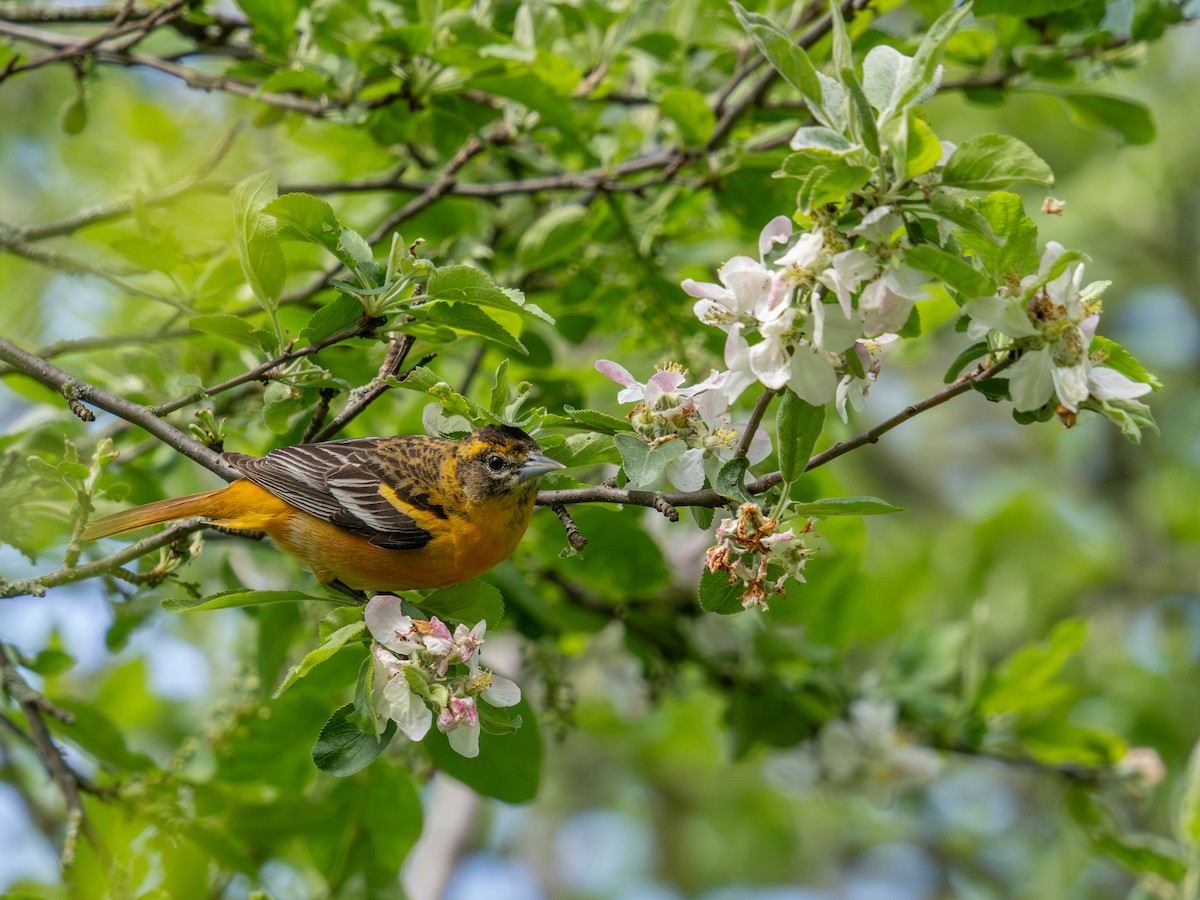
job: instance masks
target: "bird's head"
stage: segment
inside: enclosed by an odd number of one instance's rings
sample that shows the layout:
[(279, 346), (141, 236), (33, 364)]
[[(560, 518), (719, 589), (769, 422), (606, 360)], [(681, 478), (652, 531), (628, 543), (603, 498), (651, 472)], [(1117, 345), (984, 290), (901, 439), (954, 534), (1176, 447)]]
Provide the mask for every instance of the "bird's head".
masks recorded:
[(542, 475), (566, 466), (542, 454), (539, 445), (527, 434), (519, 428), (503, 425), (489, 425), (478, 429), (460, 442), (456, 452), (456, 474), (468, 499), (479, 503), (498, 495), (517, 493), (533, 495), (536, 491), (536, 479)]

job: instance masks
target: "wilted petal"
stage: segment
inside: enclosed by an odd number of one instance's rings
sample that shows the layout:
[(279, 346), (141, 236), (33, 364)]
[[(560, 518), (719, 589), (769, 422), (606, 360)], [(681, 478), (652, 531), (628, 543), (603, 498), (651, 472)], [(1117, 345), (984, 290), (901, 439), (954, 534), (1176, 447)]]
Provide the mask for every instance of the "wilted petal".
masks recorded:
[(1086, 400), (1089, 394), (1088, 381), (1088, 371), (1090, 364), (1085, 360), (1076, 365), (1067, 367), (1054, 366), (1052, 370), (1052, 374), (1055, 390), (1062, 405), (1074, 412), (1078, 411), (1078, 405)]
[(509, 679), (493, 674), (490, 686), (482, 694), (483, 699), (493, 706), (501, 708), (514, 706), (520, 701), (521, 693), (519, 686)]
[(1038, 350), (1028, 351), (1013, 365), (1009, 378), (1010, 392), (1015, 409), (1019, 411), (1030, 411), (1041, 408), (1055, 392), (1055, 385), (1051, 355), (1047, 349), (1043, 348)]

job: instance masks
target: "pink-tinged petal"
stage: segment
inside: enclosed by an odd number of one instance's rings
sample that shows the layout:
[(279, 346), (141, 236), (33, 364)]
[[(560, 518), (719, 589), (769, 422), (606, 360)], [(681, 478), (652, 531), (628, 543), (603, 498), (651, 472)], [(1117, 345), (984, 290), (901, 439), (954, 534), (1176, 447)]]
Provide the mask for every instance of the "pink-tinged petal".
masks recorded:
[(652, 385), (658, 389), (661, 393), (672, 393), (685, 381), (685, 376), (679, 372), (668, 370), (663, 370), (655, 373), (648, 381), (648, 386)]
[(502, 708), (514, 706), (520, 701), (521, 693), (519, 686), (509, 679), (493, 674), (490, 686), (482, 692), (483, 699), (494, 707)]
[(774, 218), (761, 230), (759, 238), (759, 248), (760, 256), (765, 257), (776, 244), (785, 244), (790, 238), (793, 230), (792, 221), (786, 216), (781, 215)]
[(594, 365), (597, 370), (615, 382), (625, 386), (631, 386), (639, 384), (625, 368), (611, 360), (596, 360)]
[(412, 619), (403, 613), (401, 598), (391, 595), (376, 595), (368, 602), (364, 611), (364, 618), (368, 629), (376, 641), (391, 649), (400, 649), (392, 645), (405, 643), (404, 638), (412, 628)]
[(727, 287), (712, 283), (701, 283), (689, 278), (681, 282), (681, 287), (689, 296), (720, 302), (724, 302), (730, 299), (731, 294)]
[(743, 323), (735, 323), (730, 328), (728, 332), (724, 350), (724, 359), (727, 366), (732, 370), (742, 369), (748, 367), (748, 357), (749, 345), (747, 340), (741, 336), (741, 332), (744, 327)]
[(476, 758), (479, 753), (479, 742), (480, 728), (478, 724), (472, 725), (461, 725), (449, 732), (447, 736), (451, 747), (459, 754), (467, 758)]

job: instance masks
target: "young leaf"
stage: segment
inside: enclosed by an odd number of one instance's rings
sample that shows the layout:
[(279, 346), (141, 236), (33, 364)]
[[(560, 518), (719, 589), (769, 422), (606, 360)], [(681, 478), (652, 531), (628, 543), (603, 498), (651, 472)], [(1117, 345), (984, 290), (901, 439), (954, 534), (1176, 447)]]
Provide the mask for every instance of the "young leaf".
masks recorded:
[(686, 88), (671, 88), (664, 92), (658, 103), (660, 111), (675, 124), (686, 147), (702, 147), (711, 136), (716, 124), (716, 118), (704, 96), (697, 90)]
[(905, 510), (880, 499), (869, 496), (857, 496), (859, 497), (829, 498), (808, 502), (793, 503), (790, 509), (793, 513), (804, 516), (834, 516), (849, 515), (856, 516), (886, 514)]
[(422, 611), (452, 624), (461, 623), (472, 627), (481, 620), (486, 620), (489, 629), (494, 629), (504, 616), (504, 602), (499, 590), (487, 582), (476, 578), (464, 583), (434, 590), (415, 603)]
[(1109, 128), (1118, 132), (1130, 144), (1141, 145), (1153, 143), (1156, 136), (1156, 127), (1149, 109), (1143, 104), (1126, 99), (1092, 92), (1070, 92), (1062, 95), (1075, 116), (1085, 123)]
[(1005, 187), (1016, 182), (1023, 181), (1049, 186), (1053, 185), (1054, 177), (1050, 167), (1030, 148), (1015, 137), (998, 134), (985, 134), (971, 137), (961, 143), (951, 155), (942, 172), (942, 184), (973, 189), (989, 190)]
[(356, 621), (337, 629), (332, 633), (317, 647), (308, 653), (300, 662), (289, 669), (273, 696), (277, 698), (299, 679), (307, 675), (313, 668), (329, 659), (339, 650), (348, 643), (359, 640), (366, 632), (366, 625), (364, 621)]
[(686, 443), (680, 439), (669, 440), (657, 445), (651, 445), (632, 435), (618, 434), (613, 437), (617, 447), (621, 454), (624, 469), (631, 485), (642, 488), (648, 487), (660, 477), (668, 464), (682, 455), (687, 449)]
[(354, 703), (348, 703), (334, 712), (325, 723), (312, 749), (312, 759), (317, 768), (329, 774), (341, 777), (349, 776), (364, 768), (377, 758), (388, 745), (396, 733), (396, 723), (390, 720), (385, 731), (380, 735), (364, 733), (352, 720), (355, 709)]
[(323, 247), (332, 253), (337, 254), (341, 225), (331, 205), (326, 201), (305, 193), (289, 193), (276, 198), (263, 206), (263, 212), (274, 217), (281, 223), (289, 226), (294, 235)]
[(1123, 347), (1110, 339), (1097, 335), (1093, 339), (1089, 349), (1089, 354), (1095, 354), (1100, 358), (1103, 365), (1116, 371), (1137, 382), (1151, 385), (1154, 391), (1160, 391), (1163, 385), (1154, 375), (1150, 373)]
[(189, 318), (188, 325), (198, 331), (227, 339), (255, 350), (270, 352), (274, 350), (274, 337), (267, 331), (256, 328), (243, 318), (229, 315), (206, 315)]
[(320, 308), (310, 317), (300, 333), (300, 340), (310, 344), (317, 343), (353, 325), (362, 318), (364, 311), (362, 303), (355, 297), (342, 293), (336, 299)]
[(728, 460), (720, 470), (714, 488), (716, 492), (729, 499), (744, 503), (757, 503), (756, 499), (745, 488), (745, 476), (749, 466), (749, 462), (744, 456)]
[(278, 603), (301, 602), (320, 602), (346, 606), (354, 605), (348, 597), (317, 596), (295, 591), (259, 591), (238, 589), (219, 593), (199, 598), (169, 598), (162, 601), (161, 605), (164, 610), (171, 613), (193, 612)]
[(909, 265), (937, 276), (948, 285), (968, 299), (992, 294), (995, 290), (995, 283), (986, 275), (979, 271), (959, 256), (949, 253), (930, 244), (923, 244), (909, 248), (904, 251), (904, 259)]
[(588, 239), (589, 229), (583, 225), (588, 216), (587, 208), (579, 204), (567, 204), (554, 207), (531, 224), (521, 236), (517, 249), (517, 258), (522, 267), (528, 270), (542, 269), (559, 260), (572, 255)]
[(760, 14), (747, 11), (741, 4), (733, 0), (732, 7), (739, 22), (761, 52), (786, 81), (799, 91), (817, 117), (824, 120), (822, 109), (823, 96), (821, 84), (815, 68), (804, 50), (798, 46), (787, 32), (772, 20)]
[(785, 482), (793, 482), (802, 475), (823, 428), (825, 419), (825, 407), (812, 405), (801, 399), (789, 388), (785, 388), (777, 412), (776, 421), (780, 470)]

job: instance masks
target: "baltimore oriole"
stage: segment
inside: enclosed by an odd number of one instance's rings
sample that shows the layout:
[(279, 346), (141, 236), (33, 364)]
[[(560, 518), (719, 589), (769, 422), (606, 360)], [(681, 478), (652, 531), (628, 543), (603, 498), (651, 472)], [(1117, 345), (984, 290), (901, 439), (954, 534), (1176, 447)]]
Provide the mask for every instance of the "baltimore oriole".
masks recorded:
[(222, 489), (154, 502), (98, 519), (85, 527), (82, 538), (95, 539), (150, 525), (199, 515), (211, 524), (234, 529), (265, 532), (281, 549), (300, 560), (321, 582), (354, 590), (384, 591), (449, 586), (481, 574), (509, 556), (526, 530), (534, 507), (539, 476), (565, 466), (541, 453), (538, 444), (523, 431), (511, 426), (484, 426), (460, 441), (422, 436), (349, 439), (274, 449), (262, 458), (227, 452), (222, 457), (246, 477)]

